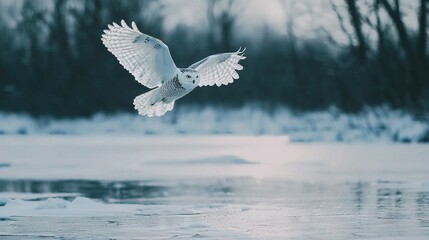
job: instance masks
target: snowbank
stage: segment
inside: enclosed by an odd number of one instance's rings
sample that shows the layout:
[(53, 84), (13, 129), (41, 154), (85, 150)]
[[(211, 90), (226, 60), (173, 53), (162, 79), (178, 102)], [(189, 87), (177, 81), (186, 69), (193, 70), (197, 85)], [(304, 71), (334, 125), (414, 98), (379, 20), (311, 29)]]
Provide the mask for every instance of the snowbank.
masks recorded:
[(49, 198), (44, 200), (28, 201), (20, 199), (14, 199), (2, 198), (5, 204), (0, 207), (0, 218), (8, 218), (12, 216), (48, 216), (52, 215), (71, 216), (87, 216), (102, 215), (129, 212), (137, 212), (140, 206), (132, 204), (107, 204), (83, 197), (77, 197), (71, 201), (60, 198)]
[(9, 198), (2, 198), (6, 202), (2, 207), (0, 204), (0, 219), (7, 220), (11, 220), (17, 216), (23, 217), (36, 216), (50, 216), (73, 217), (83, 217), (88, 216), (92, 217), (99, 216), (117, 216), (121, 215), (136, 216), (151, 216), (155, 215), (176, 216), (190, 216), (199, 213), (193, 208), (186, 207), (179, 205), (171, 204), (167, 205), (139, 204), (117, 203), (106, 203), (86, 197), (77, 197), (72, 200), (66, 200), (62, 198), (49, 198), (42, 200), (36, 200), (28, 201), (20, 199)]
[(142, 117), (132, 113), (125, 113), (113, 115), (97, 114), (90, 118), (64, 119), (41, 118), (35, 119), (23, 114), (10, 114), (0, 113), (0, 134), (43, 134), (103, 134), (166, 135), (187, 134), (196, 135), (219, 134), (250, 135), (288, 135), (293, 142), (332, 141), (348, 142), (363, 141), (425, 142), (429, 139), (429, 128), (427, 124), (415, 120), (409, 115), (399, 111), (395, 111), (385, 108), (369, 109), (357, 114), (345, 114), (338, 111), (334, 108), (328, 111), (296, 114), (285, 108), (280, 108), (270, 111), (265, 111), (260, 107), (248, 106), (238, 109), (227, 109), (212, 107), (203, 108), (179, 107), (160, 118), (152, 118)]

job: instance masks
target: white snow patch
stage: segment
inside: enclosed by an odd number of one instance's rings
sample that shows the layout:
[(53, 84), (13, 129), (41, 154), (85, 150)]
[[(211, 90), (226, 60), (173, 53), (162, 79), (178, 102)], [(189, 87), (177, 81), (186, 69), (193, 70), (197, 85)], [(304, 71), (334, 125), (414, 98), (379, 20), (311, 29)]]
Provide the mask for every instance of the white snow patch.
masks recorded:
[(32, 200), (39, 200), (51, 198), (73, 198), (81, 196), (81, 194), (79, 193), (55, 193), (53, 192), (39, 193), (19, 192), (1, 192), (0, 195), (0, 207), (1, 205), (1, 199), (11, 199)]
[(63, 199), (55, 198), (50, 198), (44, 201), (41, 201), (39, 205), (35, 207), (37, 208), (35, 209), (65, 209), (70, 202)]
[(75, 199), (70, 201), (59, 198), (49, 198), (45, 200), (35, 201), (27, 201), (19, 199), (6, 199), (6, 204), (0, 207), (0, 218), (9, 218), (15, 216), (77, 216), (87, 216), (110, 215), (114, 215), (120, 213), (131, 213), (136, 212), (140, 205), (126, 204), (107, 204), (83, 197), (76, 197)]
[(26, 135), (67, 134), (102, 135), (106, 134), (133, 135), (170, 135), (187, 134), (196, 135), (219, 134), (250, 135), (288, 135), (292, 142), (351, 142), (374, 141), (397, 142), (418, 142), (427, 141), (429, 133), (429, 124), (415, 120), (412, 116), (403, 112), (389, 109), (384, 107), (367, 109), (357, 114), (344, 114), (333, 108), (325, 111), (297, 114), (292, 112), (288, 109), (279, 107), (271, 111), (266, 111), (262, 107), (249, 106), (235, 109), (215, 107), (198, 108), (194, 107), (179, 107), (162, 117), (156, 118), (149, 118), (130, 113), (125, 113), (113, 115), (97, 114), (90, 118), (64, 119), (40, 118), (36, 119), (24, 114), (12, 114), (0, 113), (0, 134)]

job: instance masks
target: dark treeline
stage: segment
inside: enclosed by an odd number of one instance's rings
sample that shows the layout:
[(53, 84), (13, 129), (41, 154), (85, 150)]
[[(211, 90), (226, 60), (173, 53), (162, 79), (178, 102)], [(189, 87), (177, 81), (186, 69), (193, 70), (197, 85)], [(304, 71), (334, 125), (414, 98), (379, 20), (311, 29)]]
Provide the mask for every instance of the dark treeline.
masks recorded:
[[(339, 26), (349, 39), (348, 45), (336, 43), (327, 31), (323, 31), (317, 39), (298, 38), (295, 34), (294, 14), (290, 14), (286, 26), (287, 35), (277, 34), (268, 26), (260, 32), (255, 32), (255, 38), (243, 37), (236, 23), (242, 9), (246, 7), (246, 1), (218, 0), (209, 0), (206, 12), (209, 27), (205, 29), (194, 29), (180, 25), (170, 32), (165, 32), (162, 27), (165, 16), (164, 7), (160, 1), (82, 0), (22, 0), (2, 7), (0, 19), (0, 111), (26, 112), (36, 116), (50, 115), (59, 117), (86, 116), (99, 112), (129, 111), (133, 109), (132, 101), (135, 96), (145, 91), (103, 46), (100, 39), (103, 30), (108, 23), (124, 19), (128, 22), (135, 21), (143, 32), (161, 39), (168, 45), (177, 66), (185, 67), (211, 54), (224, 51), (236, 51), (240, 45), (247, 47), (244, 69), (235, 83), (222, 88), (212, 87), (200, 88), (181, 100), (182, 104), (219, 104), (233, 106), (256, 102), (268, 106), (285, 105), (298, 110), (316, 110), (334, 106), (349, 112), (357, 111), (366, 106), (386, 105), (412, 112), (421, 116), (428, 111), (429, 90), (428, 25), (429, 0), (420, 0), (416, 15), (418, 19), (417, 30), (413, 30), (404, 21), (400, 0), (344, 0), (341, 5), (332, 3), (332, 10), (338, 18)], [(376, 40), (371, 41), (364, 29), (371, 29), (376, 35)], [(291, 1), (285, 5), (285, 11), (291, 11)]]

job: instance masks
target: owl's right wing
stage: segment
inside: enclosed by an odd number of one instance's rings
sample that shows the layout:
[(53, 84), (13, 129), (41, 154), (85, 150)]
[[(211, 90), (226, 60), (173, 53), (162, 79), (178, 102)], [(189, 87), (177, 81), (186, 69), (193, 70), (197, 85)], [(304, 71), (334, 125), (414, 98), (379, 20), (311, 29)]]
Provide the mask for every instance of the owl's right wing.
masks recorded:
[(245, 59), (244, 53), (245, 49), (236, 51), (238, 52), (224, 53), (212, 55), (193, 64), (188, 68), (196, 69), (199, 73), (200, 79), (199, 86), (209, 86), (218, 85), (216, 86), (226, 85), (233, 82), (234, 80), (239, 78), (237, 71), (242, 70), (243, 66), (239, 64), (239, 61)]
[(151, 88), (161, 85), (162, 83), (171, 79), (179, 72), (170, 54), (168, 47), (160, 40), (140, 32), (134, 22), (132, 22), (132, 28), (127, 25), (123, 19), (121, 22), (121, 26), (115, 23), (107, 25), (109, 29), (104, 30), (105, 34), (102, 35), (102, 42), (113, 55), (119, 60), (120, 64), (134, 76), (136, 80), (145, 86)]

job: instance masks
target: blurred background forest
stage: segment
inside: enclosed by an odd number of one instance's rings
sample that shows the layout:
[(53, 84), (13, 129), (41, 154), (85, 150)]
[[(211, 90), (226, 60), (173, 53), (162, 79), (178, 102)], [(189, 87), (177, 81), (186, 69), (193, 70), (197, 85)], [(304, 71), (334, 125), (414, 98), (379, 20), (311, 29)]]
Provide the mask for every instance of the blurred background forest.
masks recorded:
[[(205, 17), (203, 27), (196, 28), (179, 22), (167, 30), (164, 24), (174, 12), (165, 10), (172, 1), (70, 0), (25, 0), (13, 1), (1, 0), (0, 5), (0, 111), (28, 113), (34, 116), (72, 117), (89, 116), (98, 112), (110, 113), (133, 110), (132, 101), (135, 96), (145, 91), (103, 46), (100, 39), (103, 30), (109, 23), (123, 19), (128, 22), (135, 21), (142, 31), (162, 40), (167, 44), (178, 67), (186, 67), (208, 55), (226, 51), (236, 51), (240, 46), (247, 47), (244, 69), (235, 83), (222, 88), (208, 87), (198, 89), (182, 100), (181, 104), (202, 105), (240, 106), (247, 103), (256, 103), (265, 106), (284, 106), (301, 111), (322, 110), (334, 106), (345, 112), (356, 112), (367, 106), (386, 106), (407, 111), (419, 117), (427, 116), (429, 107), (428, 0), (364, 0), (312, 1), (274, 0), (284, 13), (284, 28), (281, 32), (267, 24), (248, 32), (243, 30), (243, 24), (237, 24), (251, 1), (209, 0), (189, 10), (189, 14), (199, 13)], [(301, 24), (323, 21), (316, 12), (333, 15), (335, 20), (328, 23), (330, 28), (320, 26), (313, 29), (310, 34), (298, 34)], [(337, 35), (341, 35), (343, 40), (338, 40)], [(316, 7), (322, 3), (324, 8)]]

